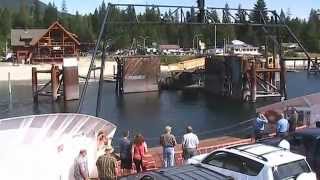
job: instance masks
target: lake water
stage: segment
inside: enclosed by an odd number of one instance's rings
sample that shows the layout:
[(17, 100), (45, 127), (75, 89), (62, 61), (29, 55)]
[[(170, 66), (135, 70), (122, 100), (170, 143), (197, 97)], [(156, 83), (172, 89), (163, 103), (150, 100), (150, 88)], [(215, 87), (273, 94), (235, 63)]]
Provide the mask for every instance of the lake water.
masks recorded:
[[(200, 91), (167, 91), (144, 93), (128, 94), (121, 97), (117, 97), (114, 92), (114, 84), (110, 83), (105, 83), (102, 99), (102, 107), (100, 116), (118, 126), (118, 130), (115, 136), (115, 141), (120, 137), (122, 131), (129, 129), (131, 134), (142, 133), (146, 138), (149, 145), (154, 146), (158, 145), (159, 138), (165, 126), (169, 125), (173, 127), (173, 133), (179, 138), (183, 135), (185, 127), (188, 125), (192, 126), (201, 139), (232, 133), (240, 133), (247, 130), (251, 123), (246, 120), (255, 116), (255, 110), (256, 106), (261, 106), (274, 102), (270, 100), (263, 100), (255, 104), (245, 104), (225, 98), (209, 95)], [(78, 101), (63, 103), (63, 101), (56, 103), (52, 103), (50, 98), (46, 97), (39, 98), (39, 105), (34, 104), (32, 97), (31, 81), (16, 81), (12, 83), (12, 89), (13, 95), (10, 104), (8, 94), (8, 86), (7, 82), (0, 82), (0, 118), (12, 117), (25, 115), (64, 112), (75, 112), (77, 109)], [(288, 73), (288, 96), (291, 98), (313, 93), (320, 91), (320, 76), (309, 76), (303, 71), (298, 73)], [(97, 91), (97, 83), (90, 83), (84, 104), (82, 113), (95, 115), (95, 111)]]

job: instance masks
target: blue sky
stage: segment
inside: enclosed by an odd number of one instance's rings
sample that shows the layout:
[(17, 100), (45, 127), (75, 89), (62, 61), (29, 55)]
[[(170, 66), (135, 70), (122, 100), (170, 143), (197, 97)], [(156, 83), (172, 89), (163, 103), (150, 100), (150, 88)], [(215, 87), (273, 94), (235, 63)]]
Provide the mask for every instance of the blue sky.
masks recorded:
[[(293, 17), (308, 18), (311, 8), (320, 9), (320, 0), (265, 0), (269, 9), (274, 9), (278, 11), (282, 8), (286, 12), (289, 8), (291, 13)], [(68, 11), (74, 14), (76, 10), (83, 14), (93, 12), (95, 8), (101, 4), (102, 0), (66, 0)], [(196, 5), (196, 0), (105, 0), (106, 3), (110, 2), (113, 3), (121, 3), (152, 4), (159, 4), (180, 5), (182, 1), (184, 5), (189, 6)], [(237, 7), (241, 3), (243, 8), (252, 8), (256, 0), (206, 0), (206, 5), (212, 7), (224, 7), (224, 4), (227, 3), (232, 7)], [(54, 1), (57, 7), (61, 10), (61, 0), (40, 0), (46, 3)]]

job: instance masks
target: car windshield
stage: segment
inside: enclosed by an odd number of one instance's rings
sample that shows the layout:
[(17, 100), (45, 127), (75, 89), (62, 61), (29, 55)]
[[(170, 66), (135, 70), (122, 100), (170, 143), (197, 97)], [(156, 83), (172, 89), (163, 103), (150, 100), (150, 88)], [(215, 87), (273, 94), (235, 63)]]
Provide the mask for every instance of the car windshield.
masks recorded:
[(306, 161), (304, 160), (297, 160), (299, 161), (292, 162), (285, 164), (280, 165), (274, 168), (274, 175), (275, 179), (279, 180), (283, 180), (288, 179), (295, 178), (301, 174), (304, 173), (309, 173), (310, 171), (310, 169)]

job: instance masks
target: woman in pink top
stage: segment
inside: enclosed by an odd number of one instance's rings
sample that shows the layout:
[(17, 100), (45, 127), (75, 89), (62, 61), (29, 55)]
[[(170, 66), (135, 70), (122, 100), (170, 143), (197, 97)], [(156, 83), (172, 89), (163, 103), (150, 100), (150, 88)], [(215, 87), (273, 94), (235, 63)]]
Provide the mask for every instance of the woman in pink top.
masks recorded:
[(146, 144), (144, 139), (142, 135), (140, 134), (139, 134), (135, 136), (134, 141), (132, 147), (132, 158), (136, 168), (137, 172), (138, 173), (145, 169), (143, 165), (143, 159), (145, 155), (147, 152), (147, 144)]

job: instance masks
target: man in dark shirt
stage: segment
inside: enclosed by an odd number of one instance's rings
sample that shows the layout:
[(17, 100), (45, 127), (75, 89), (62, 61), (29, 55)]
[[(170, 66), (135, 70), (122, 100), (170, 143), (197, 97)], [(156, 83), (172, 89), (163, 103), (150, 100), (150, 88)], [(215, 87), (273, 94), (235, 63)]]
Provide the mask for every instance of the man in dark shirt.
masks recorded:
[(170, 167), (174, 166), (175, 159), (174, 156), (175, 153), (174, 148), (177, 145), (175, 136), (171, 134), (171, 128), (172, 127), (168, 126), (166, 127), (165, 128), (165, 132), (160, 138), (160, 144), (163, 148), (163, 155), (164, 167)]
[(121, 139), (119, 144), (120, 148), (120, 157), (121, 163), (122, 175), (127, 175), (131, 173), (132, 165), (131, 149), (132, 145), (129, 139), (129, 131), (127, 131), (123, 133), (123, 138)]
[(116, 172), (116, 160), (111, 153), (113, 152), (113, 149), (111, 145), (107, 145), (103, 148), (105, 149), (105, 154), (101, 156), (100, 156), (96, 162), (97, 169), (98, 171), (98, 175), (100, 180), (115, 180), (117, 179)]
[(291, 117), (289, 119), (289, 132), (295, 132), (297, 126), (299, 115), (296, 110), (297, 109), (293, 109), (292, 112)]

